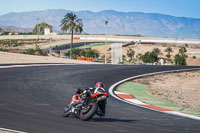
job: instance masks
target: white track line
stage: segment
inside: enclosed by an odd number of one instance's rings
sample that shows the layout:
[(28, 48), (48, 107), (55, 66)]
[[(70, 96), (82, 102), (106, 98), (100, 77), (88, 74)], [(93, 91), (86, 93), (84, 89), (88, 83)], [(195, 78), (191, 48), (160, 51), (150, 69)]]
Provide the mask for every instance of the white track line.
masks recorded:
[(0, 66), (0, 68), (13, 68), (22, 67), (26, 67), (39, 66), (56, 66), (69, 65), (77, 65), (75, 64), (29, 64), (31, 65), (28, 64), (26, 65), (14, 65), (4, 66)]
[(26, 133), (28, 132), (24, 132), (15, 130), (4, 128), (0, 128), (0, 131), (5, 131), (15, 133)]
[(174, 111), (162, 111), (150, 108), (143, 106), (140, 105), (144, 105), (146, 104), (136, 99), (126, 99), (120, 98), (120, 97), (116, 95), (119, 94), (124, 94), (126, 93), (122, 93), (118, 91), (114, 91), (115, 88), (119, 85), (127, 81), (141, 77), (150, 76), (159, 74), (168, 73), (177, 72), (181, 72), (195, 70), (200, 70), (200, 68), (190, 68), (192, 69), (187, 69), (175, 70), (167, 71), (157, 72), (145, 74), (140, 75), (127, 78), (122, 80), (118, 82), (117, 82), (110, 87), (109, 90), (110, 95), (111, 95), (115, 98), (119, 100), (136, 106), (144, 108), (151, 110), (158, 111), (156, 112), (161, 112), (174, 115), (184, 117), (193, 119), (198, 120), (200, 120), (200, 117), (195, 116), (182, 113)]

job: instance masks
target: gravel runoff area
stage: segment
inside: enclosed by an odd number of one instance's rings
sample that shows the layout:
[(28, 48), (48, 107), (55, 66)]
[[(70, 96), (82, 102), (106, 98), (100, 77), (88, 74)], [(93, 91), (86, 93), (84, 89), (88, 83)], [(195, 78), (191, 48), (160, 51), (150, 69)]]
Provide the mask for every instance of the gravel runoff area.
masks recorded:
[(29, 63), (62, 63), (83, 64), (100, 64), (95, 62), (81, 61), (71, 59), (59, 58), (55, 57), (43, 56), (30, 55), (20, 54), (5, 52), (0, 52), (0, 64), (12, 64)]
[(175, 104), (186, 108), (190, 108), (195, 110), (200, 111), (200, 81), (199, 83), (200, 75), (200, 70), (197, 70), (193, 71), (181, 72), (173, 73), (169, 73), (157, 75), (146, 77), (141, 78), (133, 80), (133, 82), (134, 82), (147, 85), (148, 86), (147, 93), (153, 96), (159, 97), (160, 98), (171, 102)]

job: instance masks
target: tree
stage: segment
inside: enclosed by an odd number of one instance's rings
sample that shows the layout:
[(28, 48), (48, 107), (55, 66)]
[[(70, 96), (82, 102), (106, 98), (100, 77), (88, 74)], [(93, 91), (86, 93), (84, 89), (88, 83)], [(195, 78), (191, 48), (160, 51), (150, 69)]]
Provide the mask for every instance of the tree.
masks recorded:
[(186, 65), (186, 61), (184, 57), (179, 54), (176, 54), (175, 57), (174, 61), (176, 66), (177, 64), (178, 66), (182, 65)]
[(155, 48), (151, 51), (153, 52), (159, 56), (160, 55), (162, 55), (162, 53), (160, 49), (159, 48)]
[(181, 47), (179, 50), (179, 52), (181, 55), (182, 56), (186, 56), (185, 53), (186, 52), (187, 52), (186, 48), (185, 47)]
[(127, 51), (127, 55), (130, 59), (132, 61), (134, 57), (135, 53), (136, 52), (132, 49), (130, 47)]
[(139, 53), (138, 53), (136, 57), (138, 60), (142, 60), (143, 56), (143, 54)]
[(158, 54), (154, 51), (150, 52), (146, 52), (144, 55), (143, 54), (141, 58), (144, 63), (152, 63), (157, 62), (159, 58), (158, 59)]
[(185, 47), (181, 47), (179, 50), (179, 53), (175, 55), (175, 60), (174, 58), (175, 65), (180, 65), (178, 66), (182, 65), (186, 65), (186, 61), (187, 55), (184, 53), (187, 52), (186, 48)]
[(165, 49), (165, 53), (166, 51), (167, 53), (165, 56), (167, 57), (167, 61), (171, 63), (172, 65), (173, 63), (173, 62), (171, 58), (171, 52), (173, 52), (172, 48), (170, 47), (169, 47)]
[(83, 28), (82, 19), (80, 19), (75, 15), (77, 14), (73, 14), (71, 11), (71, 13), (67, 13), (61, 21), (61, 25), (60, 26), (62, 31), (70, 31), (71, 33), (71, 38), (70, 53), (70, 58), (72, 58), (72, 54), (73, 50), (72, 52), (73, 40), (73, 34), (79, 32), (80, 34), (83, 30)]
[(40, 31), (39, 35), (40, 34), (44, 34), (44, 30), (45, 28), (49, 28), (52, 33), (53, 27), (52, 26), (46, 23), (43, 22), (39, 24), (36, 24), (33, 30), (31, 31), (35, 34), (39, 33), (38, 32), (38, 25), (40, 28), (39, 32)]
[(173, 52), (172, 48), (170, 47), (169, 47), (165, 49), (165, 53), (166, 51), (167, 53), (166, 57), (169, 59), (171, 58), (171, 52)]
[(122, 58), (124, 62), (125, 60), (126, 62), (126, 55), (123, 54)]

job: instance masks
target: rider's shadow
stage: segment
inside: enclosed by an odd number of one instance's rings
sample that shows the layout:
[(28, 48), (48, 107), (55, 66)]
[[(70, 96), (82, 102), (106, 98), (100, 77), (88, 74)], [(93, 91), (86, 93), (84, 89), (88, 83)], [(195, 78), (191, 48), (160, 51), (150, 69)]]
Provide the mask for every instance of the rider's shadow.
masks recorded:
[(98, 122), (124, 122), (133, 123), (137, 121), (140, 121), (138, 120), (122, 119), (112, 118), (93, 118), (89, 121)]

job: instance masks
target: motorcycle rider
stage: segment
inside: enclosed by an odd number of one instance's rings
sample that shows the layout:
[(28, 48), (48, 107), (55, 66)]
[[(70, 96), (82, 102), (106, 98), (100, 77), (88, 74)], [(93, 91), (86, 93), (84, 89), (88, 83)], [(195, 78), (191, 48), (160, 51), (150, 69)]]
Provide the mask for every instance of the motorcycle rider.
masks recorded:
[[(105, 87), (104, 83), (100, 82), (98, 82), (96, 83), (94, 88), (90, 88), (84, 89), (83, 90), (79, 88), (80, 89), (77, 89), (74, 96), (72, 97), (72, 101), (71, 100), (70, 106), (75, 106), (79, 100), (80, 97), (77, 97), (77, 95), (92, 95), (94, 93), (98, 93), (105, 92), (104, 86)], [(99, 107), (99, 112), (98, 110), (97, 115), (101, 116), (99, 117), (104, 117), (105, 115), (105, 111), (107, 100), (104, 100), (98, 103)], [(75, 100), (73, 100), (73, 99), (77, 99)], [(76, 95), (76, 98), (75, 97)]]

